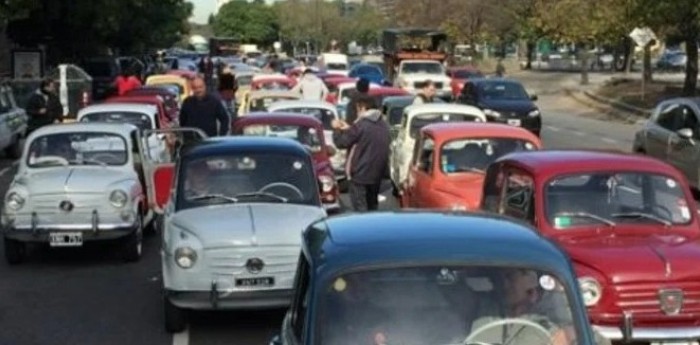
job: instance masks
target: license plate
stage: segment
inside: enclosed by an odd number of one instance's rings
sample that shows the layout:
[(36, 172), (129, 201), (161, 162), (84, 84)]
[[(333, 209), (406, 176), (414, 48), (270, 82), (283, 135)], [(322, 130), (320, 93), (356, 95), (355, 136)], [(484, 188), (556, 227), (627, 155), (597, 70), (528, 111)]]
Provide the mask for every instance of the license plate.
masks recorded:
[(78, 247), (83, 245), (83, 237), (81, 232), (64, 232), (60, 233), (49, 233), (49, 243), (51, 247)]
[(274, 277), (261, 277), (259, 278), (252, 278), (236, 279), (235, 282), (236, 287), (269, 287), (274, 285)]
[(515, 126), (521, 126), (521, 120), (519, 119), (508, 119), (507, 122), (508, 125)]

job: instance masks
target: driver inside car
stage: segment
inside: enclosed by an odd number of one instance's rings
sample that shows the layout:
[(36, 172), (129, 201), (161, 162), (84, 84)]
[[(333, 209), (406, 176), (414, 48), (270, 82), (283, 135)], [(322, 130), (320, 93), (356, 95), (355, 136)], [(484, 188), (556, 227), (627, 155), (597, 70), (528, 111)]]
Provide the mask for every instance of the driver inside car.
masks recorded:
[(479, 317), (472, 324), (470, 335), (467, 339), (470, 344), (479, 342), (491, 344), (516, 345), (538, 345), (542, 344), (561, 345), (568, 345), (575, 335), (566, 333), (568, 331), (551, 321), (547, 315), (543, 315), (541, 308), (537, 308), (542, 296), (537, 273), (531, 270), (515, 269), (504, 272), (503, 301), (487, 300), (480, 306)]
[(200, 196), (207, 195), (212, 193), (211, 186), (209, 182), (210, 170), (206, 161), (202, 160), (203, 161), (197, 161), (189, 164), (187, 175), (185, 182), (185, 196), (189, 199)]

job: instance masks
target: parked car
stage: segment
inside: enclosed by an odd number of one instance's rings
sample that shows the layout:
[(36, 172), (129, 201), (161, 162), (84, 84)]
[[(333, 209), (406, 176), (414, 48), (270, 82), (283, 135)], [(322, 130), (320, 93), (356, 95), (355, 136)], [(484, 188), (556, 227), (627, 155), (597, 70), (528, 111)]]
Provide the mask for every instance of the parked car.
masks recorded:
[(700, 258), (700, 233), (696, 203), (684, 177), (670, 165), (648, 157), (620, 153), (580, 151), (541, 151), (516, 153), (499, 159), (489, 167), (484, 186), (482, 208), (491, 212), (504, 214), (531, 224), (565, 250), (572, 260), (591, 322), (600, 333), (612, 341), (637, 342), (670, 342), (697, 339), (700, 334), (697, 316), (700, 311), (700, 300), (693, 298), (700, 294), (700, 274), (696, 264)]
[(429, 125), (421, 129), (410, 163), (407, 180), (402, 190), (400, 202), (402, 207), (461, 210), (479, 210), (484, 179), (488, 166), (497, 159), (513, 152), (537, 150), (542, 148), (542, 144), (538, 137), (526, 130), (501, 124), (466, 123), (441, 123)]
[(285, 100), (301, 100), (301, 94), (295, 92), (283, 90), (258, 90), (256, 91), (250, 91), (244, 94), (238, 110), (238, 116), (243, 116), (250, 112), (268, 111), (268, 107), (273, 103)]
[(434, 82), (436, 90), (436, 96), (445, 100), (450, 100), (452, 97), (451, 92), (452, 92), (450, 84), (452, 80), (448, 77), (442, 62), (435, 60), (409, 60), (401, 60), (398, 67), (395, 80), (395, 86), (402, 88), (411, 93), (415, 94), (426, 80), (430, 80)]
[(399, 195), (406, 180), (411, 158), (416, 147), (416, 139), (420, 130), (425, 126), (433, 123), (450, 122), (486, 122), (486, 118), (483, 112), (478, 108), (471, 106), (452, 104), (434, 104), (428, 104), (414, 105), (410, 106), (405, 109), (401, 123), (391, 128), (392, 134), (395, 138), (391, 144), (390, 167), (390, 173), (395, 195)]
[(159, 96), (163, 99), (166, 112), (169, 120), (172, 121), (178, 121), (180, 109), (177, 90), (170, 90), (166, 88), (157, 86), (145, 86), (128, 91), (124, 96), (147, 96), (152, 95)]
[(339, 99), (339, 93), (338, 86), (341, 84), (356, 83), (357, 79), (346, 77), (334, 77), (330, 78), (324, 79), (324, 82), (330, 92), (326, 98), (326, 101), (332, 104), (337, 104)]
[[(370, 86), (370, 88), (367, 93), (367, 94), (373, 98), (377, 107), (381, 106), (383, 102), (384, 98), (390, 97), (401, 96), (406, 96), (411, 94), (400, 88), (390, 87), (374, 87)], [(336, 107), (340, 117), (346, 119), (347, 109), (349, 102), (345, 102), (343, 103), (339, 103)], [(356, 92), (355, 88), (351, 89), (346, 89), (348, 93), (351, 92)], [(412, 96), (412, 99), (416, 96)], [(438, 101), (441, 103), (443, 101)]]
[(302, 145), (290, 139), (253, 137), (234, 137), (223, 139), (207, 139), (181, 151), (174, 178), (173, 194), (169, 199), (164, 216), (164, 232), (162, 256), (164, 296), (165, 328), (171, 332), (180, 332), (187, 326), (187, 310), (257, 309), (288, 307), (293, 292), (292, 287), (301, 244), (301, 232), (311, 223), (326, 216), (320, 198), (311, 155)]
[[(337, 85), (338, 94), (337, 99), (337, 105), (346, 105), (350, 100), (351, 95), (356, 92), (356, 81), (347, 82), (343, 83)], [(372, 89), (376, 88), (380, 88), (383, 86), (372, 83), (370, 83), (369, 88)]]
[(296, 85), (296, 81), (282, 74), (275, 74), (273, 75), (255, 75), (252, 80), (251, 87), (252, 90), (290, 90)]
[(314, 117), (297, 113), (281, 113), (252, 113), (247, 116), (239, 118), (235, 123), (232, 129), (233, 135), (281, 137), (295, 140), (305, 146), (312, 156), (314, 164), (314, 170), (318, 179), (321, 200), (325, 209), (329, 212), (335, 212), (340, 211), (339, 190), (330, 158), (335, 155), (337, 151), (333, 146), (328, 143), (324, 131), (324, 124), (318, 119)]
[(466, 81), (472, 79), (480, 79), (485, 77), (482, 72), (474, 68), (468, 67), (454, 67), (447, 70), (447, 74), (451, 79), (450, 85), (452, 93), (452, 99), (456, 101), (459, 97)]
[(139, 177), (142, 171), (136, 162), (141, 155), (139, 129), (131, 125), (102, 123), (70, 123), (44, 126), (29, 134), (17, 172), (6, 193), (3, 208), (4, 247), (6, 260), (11, 264), (18, 264), (24, 260), (26, 253), (26, 245), (31, 243), (48, 244), (52, 247), (79, 247), (89, 241), (119, 240), (122, 244), (122, 255), (126, 261), (137, 261), (142, 255), (142, 239), (144, 228), (151, 220), (152, 214), (146, 201), (145, 189)]
[(693, 188), (700, 188), (700, 176), (698, 170), (700, 166), (700, 148), (697, 143), (700, 138), (700, 99), (694, 98), (674, 98), (660, 103), (654, 110), (651, 116), (646, 122), (643, 128), (636, 132), (633, 147), (633, 151), (651, 156), (667, 162), (679, 169), (685, 176)]
[(4, 83), (0, 82), (0, 150), (3, 150), (5, 154), (11, 158), (15, 159), (20, 157), (22, 152), (24, 140), (28, 129), (28, 117), (24, 109), (20, 108), (15, 100), (12, 86), (8, 83)]
[(458, 102), (462, 104), (475, 106), (482, 109), (490, 122), (498, 122), (527, 129), (539, 136), (541, 130), (542, 122), (540, 110), (534, 102), (537, 100), (537, 95), (529, 96), (520, 82), (513, 80), (497, 78), (492, 78), (488, 79), (480, 79), (468, 80), (465, 84)]
[[(527, 226), (498, 217), (474, 214), (404, 212), (386, 213), (381, 212), (328, 218), (311, 224), (304, 233), (291, 306), (282, 322), (280, 335), (273, 338), (270, 344), (510, 344), (594, 345), (597, 339), (589, 324), (576, 279), (567, 255)], [(513, 305), (524, 307), (513, 314), (503, 314)]]
[(348, 76), (354, 78), (363, 78), (368, 80), (373, 83), (380, 85), (391, 85), (391, 83), (385, 79), (382, 69), (377, 66), (373, 64), (363, 63), (359, 63), (354, 66), (350, 69)]
[(687, 56), (685, 52), (679, 51), (665, 51), (662, 55), (657, 62), (657, 69), (664, 71), (673, 71), (680, 72), (684, 71), (687, 63)]
[[(337, 181), (342, 182), (346, 180), (345, 172), (346, 158), (347, 154), (345, 150), (341, 150), (336, 147), (333, 138), (333, 130), (331, 124), (334, 119), (339, 119), (339, 115), (335, 107), (326, 102), (305, 100), (296, 100), (294, 101), (284, 101), (276, 102), (270, 105), (267, 110), (273, 113), (295, 113), (302, 114), (316, 118), (323, 124), (324, 132), (323, 130), (325, 143), (331, 147), (335, 154), (330, 157), (332, 168)], [(344, 193), (345, 184), (341, 183)]]
[(154, 75), (149, 77), (146, 81), (145, 85), (150, 86), (155, 86), (168, 88), (170, 91), (173, 88), (177, 88), (178, 94), (179, 99), (178, 100), (181, 105), (184, 99), (191, 95), (192, 93), (190, 81), (184, 77), (178, 75), (166, 74), (162, 74), (160, 75)]

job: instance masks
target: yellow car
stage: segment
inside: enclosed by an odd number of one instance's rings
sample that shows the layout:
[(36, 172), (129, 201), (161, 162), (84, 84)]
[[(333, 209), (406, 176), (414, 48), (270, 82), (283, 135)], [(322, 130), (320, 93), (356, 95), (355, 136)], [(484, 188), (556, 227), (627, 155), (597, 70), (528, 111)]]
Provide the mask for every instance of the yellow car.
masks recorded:
[(160, 85), (172, 87), (173, 89), (177, 89), (179, 96), (179, 102), (182, 103), (184, 99), (191, 95), (192, 91), (191, 89), (190, 82), (187, 78), (179, 75), (173, 75), (170, 74), (166, 75), (155, 75), (148, 77), (146, 81), (146, 85), (154, 86), (158, 86)]
[(238, 109), (238, 116), (242, 116), (250, 112), (262, 111), (266, 111), (268, 106), (274, 102), (286, 100), (298, 100), (302, 98), (300, 93), (283, 90), (255, 90), (253, 91), (248, 91), (243, 94), (240, 105)]

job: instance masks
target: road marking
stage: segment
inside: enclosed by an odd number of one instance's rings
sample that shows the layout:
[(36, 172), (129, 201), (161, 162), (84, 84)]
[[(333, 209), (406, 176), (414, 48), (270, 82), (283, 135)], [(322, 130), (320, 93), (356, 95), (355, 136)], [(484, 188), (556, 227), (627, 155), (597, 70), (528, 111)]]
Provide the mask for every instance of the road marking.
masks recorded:
[(189, 327), (182, 332), (173, 334), (173, 345), (188, 345), (189, 343)]
[(550, 126), (544, 126), (549, 130), (555, 132), (561, 131), (560, 130), (560, 129), (556, 127)]
[(610, 138), (603, 137), (600, 139), (604, 142), (611, 144), (618, 144), (618, 141)]
[(1, 170), (0, 171), (0, 177), (4, 176), (7, 172), (11, 171), (14, 167), (18, 165), (19, 161), (15, 161), (9, 166)]

